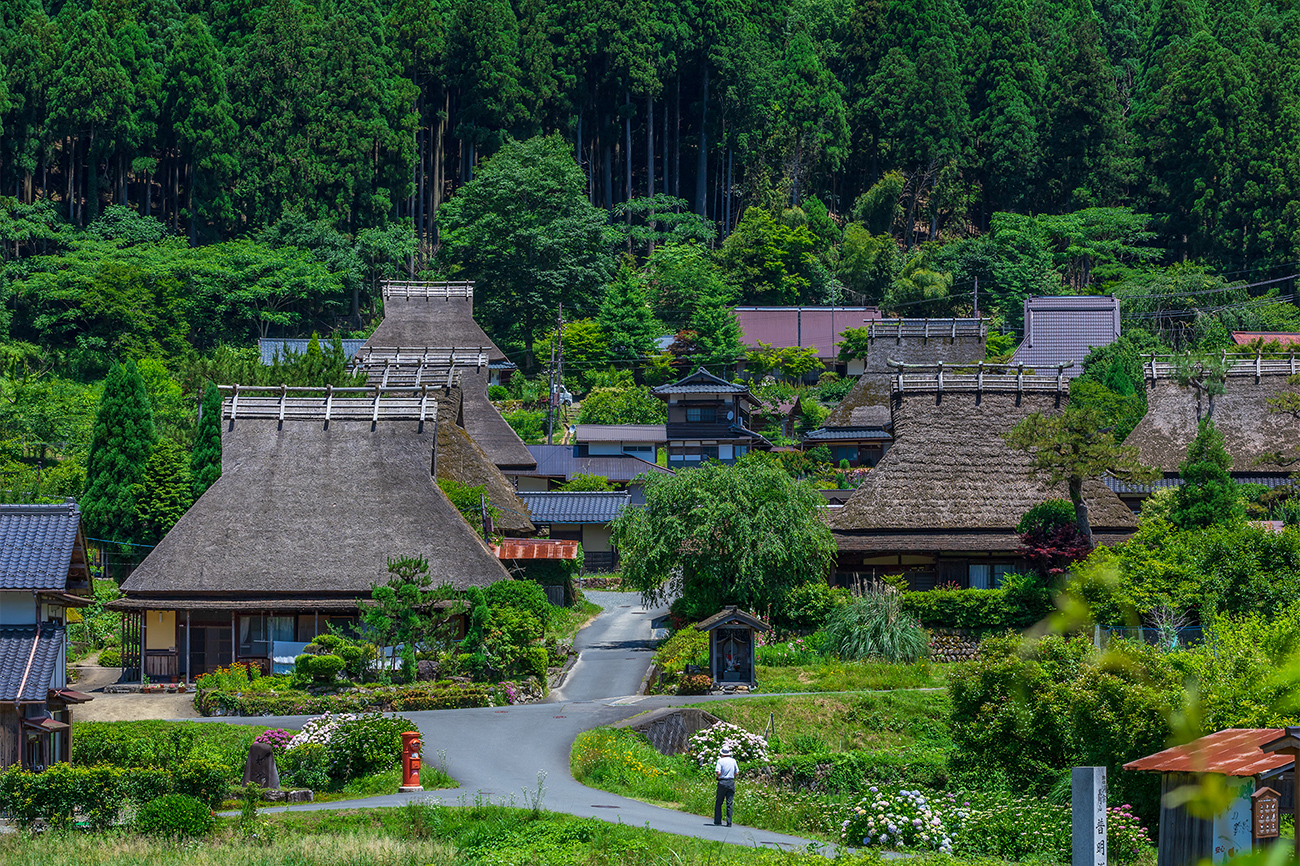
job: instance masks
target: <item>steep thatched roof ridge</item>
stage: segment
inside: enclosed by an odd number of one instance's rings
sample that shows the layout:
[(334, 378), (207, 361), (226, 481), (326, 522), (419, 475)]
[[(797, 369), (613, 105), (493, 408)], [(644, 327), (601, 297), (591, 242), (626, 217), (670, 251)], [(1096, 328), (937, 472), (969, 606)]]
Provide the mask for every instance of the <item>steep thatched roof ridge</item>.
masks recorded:
[[(1212, 418), (1216, 427), (1224, 436), (1226, 449), (1233, 460), (1232, 471), (1236, 473), (1256, 473), (1270, 471), (1284, 471), (1284, 467), (1255, 464), (1258, 457), (1269, 452), (1286, 451), (1300, 442), (1300, 420), (1290, 414), (1269, 412), (1268, 400), (1287, 388), (1288, 374), (1272, 374), (1256, 378), (1252, 375), (1234, 375), (1227, 378), (1225, 393), (1215, 398)], [(1196, 433), (1199, 419), (1208, 409), (1208, 402), (1191, 386), (1182, 386), (1169, 377), (1147, 382), (1147, 413), (1126, 439), (1126, 444), (1136, 446), (1143, 462), (1169, 472), (1177, 472)]]
[(888, 376), (862, 375), (849, 392), (827, 417), (822, 426), (828, 428), (844, 428), (876, 426), (883, 416), (887, 423), (888, 409), (889, 385)]
[(900, 335), (897, 320), (883, 320), (869, 325), (875, 336), (870, 340), (866, 356), (863, 360), (864, 371), (848, 394), (826, 419), (824, 427), (860, 427), (869, 426), (860, 410), (869, 405), (888, 405), (893, 371), (890, 361), (912, 364), (974, 364), (984, 359), (987, 323), (975, 324), (980, 320), (958, 319), (956, 337), (952, 336), (952, 319), (910, 319), (904, 320)]
[(383, 320), (366, 342), (365, 347), (397, 349), (431, 347), (454, 348), (486, 348), (490, 361), (506, 360), (506, 356), (488, 337), (474, 319), (472, 298), (404, 297), (397, 295), (385, 298)]
[[(1013, 529), (1027, 509), (1047, 498), (1066, 496), (1064, 488), (1051, 491), (1031, 478), (1029, 455), (1009, 448), (1000, 436), (1033, 412), (1054, 413), (1062, 408), (1057, 393), (1037, 391), (1016, 392), (986, 388), (978, 394), (973, 390), (905, 392), (892, 395), (895, 443), (844, 506), (829, 516), (830, 526), (836, 531), (873, 530), (915, 531)], [(1095, 529), (1131, 529), (1136, 525), (1131, 511), (1099, 480), (1084, 487)]]
[(509, 576), (431, 479), (433, 432), (431, 423), (418, 433), (418, 421), (387, 421), (331, 421), (327, 428), (318, 421), (237, 420), (223, 431), (222, 476), (177, 523), (122, 586), (127, 593), (166, 593), (170, 595), (254, 594), (263, 595), (292, 592), (369, 594), (371, 583), (386, 582), (389, 557), (424, 555), (435, 583), (450, 582), (457, 587), (484, 586)]
[[(530, 519), (528, 508), (516, 494), (514, 488), (484, 451), (461, 426), (451, 423), (442, 423), (438, 429), (437, 479), (450, 479), (465, 485), (486, 487), (488, 499), (500, 513), (496, 528), (504, 532), (517, 535), (534, 533), (535, 528)], [(440, 418), (455, 419), (460, 411), (461, 389), (451, 389), (440, 393), (438, 412)]]
[(488, 373), (486, 369), (477, 372), (468, 369), (462, 373), (461, 382), (464, 395), (462, 407), (463, 420), (462, 424), (495, 465), (504, 471), (518, 470), (522, 471), (535, 469), (536, 461), (523, 441), (488, 399)]

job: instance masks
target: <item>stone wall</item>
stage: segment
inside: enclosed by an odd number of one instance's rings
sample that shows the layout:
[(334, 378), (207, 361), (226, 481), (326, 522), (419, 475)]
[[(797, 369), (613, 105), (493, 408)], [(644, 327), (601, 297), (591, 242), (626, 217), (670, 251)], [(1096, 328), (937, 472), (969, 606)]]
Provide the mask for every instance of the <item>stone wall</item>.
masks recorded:
[(696, 708), (664, 708), (628, 719), (611, 726), (617, 728), (627, 728), (645, 734), (656, 750), (665, 755), (681, 754), (686, 751), (691, 737), (699, 731), (710, 727), (720, 721), (717, 717)]

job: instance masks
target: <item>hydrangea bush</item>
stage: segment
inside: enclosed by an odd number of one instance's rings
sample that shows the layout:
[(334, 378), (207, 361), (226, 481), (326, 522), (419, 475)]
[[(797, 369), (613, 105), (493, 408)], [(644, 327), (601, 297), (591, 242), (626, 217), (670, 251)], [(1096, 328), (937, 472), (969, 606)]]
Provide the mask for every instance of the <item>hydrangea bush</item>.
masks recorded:
[[(962, 792), (932, 793), (914, 789), (889, 789), (871, 786), (866, 796), (850, 806), (841, 824), (841, 838), (847, 845), (901, 850), (916, 849), (970, 856), (985, 856), (1008, 860), (1039, 858), (1068, 863), (1070, 859), (1071, 819), (1069, 807), (1051, 804), (1040, 799), (985, 792)], [(1127, 804), (1109, 809), (1108, 832), (1111, 861), (1117, 863), (1135, 863), (1151, 845), (1150, 836)]]
[(361, 714), (345, 713), (334, 714), (328, 713), (307, 720), (298, 734), (294, 735), (288, 743), (287, 748), (292, 749), (307, 743), (314, 743), (328, 747), (335, 731), (345, 722), (361, 718)]
[(277, 756), (287, 750), (295, 736), (293, 732), (280, 728), (266, 730), (255, 738), (254, 742), (269, 745)]
[(690, 738), (688, 750), (697, 767), (713, 767), (718, 759), (723, 746), (729, 746), (732, 751), (732, 757), (738, 762), (751, 762), (766, 763), (770, 761), (766, 740), (762, 736), (751, 733), (740, 727), (724, 722), (720, 722), (710, 727), (699, 731)]

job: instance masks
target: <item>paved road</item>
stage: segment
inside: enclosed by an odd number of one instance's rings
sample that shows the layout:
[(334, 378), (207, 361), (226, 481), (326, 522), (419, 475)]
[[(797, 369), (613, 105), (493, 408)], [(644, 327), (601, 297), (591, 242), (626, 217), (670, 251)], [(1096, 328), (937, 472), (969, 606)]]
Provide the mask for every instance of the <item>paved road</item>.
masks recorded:
[[(544, 808), (689, 836), (740, 844), (795, 848), (810, 845), (807, 839), (740, 826), (715, 827), (709, 819), (632, 800), (580, 785), (569, 773), (569, 750), (578, 733), (682, 700), (633, 695), (650, 664), (650, 619), (661, 612), (644, 610), (634, 594), (588, 592), (588, 596), (607, 608), (574, 642), (582, 655), (547, 703), (497, 708), (484, 708), (405, 713), (423, 733), (425, 763), (437, 763), (439, 751), (446, 754), (447, 770), (461, 788), (413, 795), (390, 795), (359, 800), (292, 806), (291, 811), (395, 806), (420, 797), (436, 797), (451, 805), (481, 795), (526, 806), (525, 790), (536, 791), (539, 771), (545, 774)], [(297, 727), (306, 717), (259, 717), (259, 725)]]

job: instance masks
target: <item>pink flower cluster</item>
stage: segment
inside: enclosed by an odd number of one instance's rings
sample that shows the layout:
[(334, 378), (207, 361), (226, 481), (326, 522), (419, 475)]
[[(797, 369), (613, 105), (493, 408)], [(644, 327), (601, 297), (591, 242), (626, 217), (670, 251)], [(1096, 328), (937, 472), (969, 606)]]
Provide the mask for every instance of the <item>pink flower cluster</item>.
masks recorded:
[(294, 733), (281, 728), (268, 729), (256, 737), (254, 742), (269, 745), (272, 747), (277, 754), (284, 752), (289, 748), (291, 742), (294, 737)]

